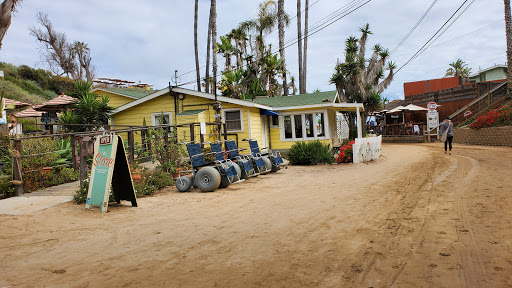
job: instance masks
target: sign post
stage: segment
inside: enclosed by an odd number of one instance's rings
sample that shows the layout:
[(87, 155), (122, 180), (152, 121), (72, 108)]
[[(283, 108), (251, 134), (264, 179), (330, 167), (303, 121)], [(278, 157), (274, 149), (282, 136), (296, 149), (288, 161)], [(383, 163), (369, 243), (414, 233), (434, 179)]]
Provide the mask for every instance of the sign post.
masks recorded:
[(107, 212), (111, 186), (117, 204), (122, 200), (127, 200), (132, 202), (132, 206), (137, 206), (135, 192), (122, 139), (120, 136), (113, 134), (104, 134), (96, 139), (94, 147), (94, 154), (88, 193), (86, 204), (87, 210), (93, 205), (100, 206), (101, 212)]
[[(429, 109), (427, 113), (427, 125), (428, 131), (427, 138), (428, 142), (431, 142), (431, 132), (433, 129), (437, 129), (439, 125), (439, 115), (436, 109), (437, 109), (438, 105), (434, 102), (431, 102), (427, 104), (427, 108)], [(435, 135), (437, 136), (437, 130), (436, 133)]]

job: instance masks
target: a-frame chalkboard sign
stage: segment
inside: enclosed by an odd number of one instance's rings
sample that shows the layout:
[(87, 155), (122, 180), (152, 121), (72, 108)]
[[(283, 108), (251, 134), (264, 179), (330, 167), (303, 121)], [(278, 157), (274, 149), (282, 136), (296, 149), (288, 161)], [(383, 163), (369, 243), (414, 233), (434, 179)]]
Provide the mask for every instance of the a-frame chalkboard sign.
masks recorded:
[(110, 189), (111, 185), (114, 196), (117, 203), (123, 200), (131, 201), (132, 206), (137, 206), (137, 202), (133, 183), (123, 143), (121, 136), (109, 133), (105, 133), (96, 139), (94, 147), (94, 154), (92, 164), (91, 176), (86, 204), (87, 210), (93, 205), (100, 206), (101, 212), (106, 212), (108, 208)]

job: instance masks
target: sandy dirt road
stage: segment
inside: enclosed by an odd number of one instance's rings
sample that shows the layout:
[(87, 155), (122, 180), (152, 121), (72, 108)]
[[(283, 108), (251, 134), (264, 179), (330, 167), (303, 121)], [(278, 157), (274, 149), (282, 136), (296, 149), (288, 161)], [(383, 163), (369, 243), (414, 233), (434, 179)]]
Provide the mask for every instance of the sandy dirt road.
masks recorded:
[(455, 145), (454, 155), (443, 155), (440, 144), (408, 145), (387, 145), (383, 146), (383, 156), (373, 163), (353, 165), (326, 165), (311, 167), (292, 166), (275, 174), (261, 176), (213, 193), (177, 193), (175, 188), (169, 188), (152, 197), (138, 199), (140, 207), (110, 206), (107, 214), (86, 210), (83, 205), (63, 204), (28, 215), (14, 216), (0, 215), (0, 287), (512, 287), (512, 171), (512, 148)]

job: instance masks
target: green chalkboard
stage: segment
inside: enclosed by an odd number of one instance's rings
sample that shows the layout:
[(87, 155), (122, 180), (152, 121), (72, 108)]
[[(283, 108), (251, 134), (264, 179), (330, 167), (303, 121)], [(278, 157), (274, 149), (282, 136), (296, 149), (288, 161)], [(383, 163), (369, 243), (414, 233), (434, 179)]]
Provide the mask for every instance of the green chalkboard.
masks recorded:
[(137, 206), (136, 198), (128, 162), (125, 153), (123, 142), (120, 136), (112, 134), (98, 136), (95, 142), (92, 163), (91, 175), (86, 203), (87, 210), (93, 205), (99, 206), (102, 212), (106, 212), (108, 208), (110, 189), (111, 185), (116, 201), (120, 204), (120, 200), (127, 200), (132, 202), (132, 206)]

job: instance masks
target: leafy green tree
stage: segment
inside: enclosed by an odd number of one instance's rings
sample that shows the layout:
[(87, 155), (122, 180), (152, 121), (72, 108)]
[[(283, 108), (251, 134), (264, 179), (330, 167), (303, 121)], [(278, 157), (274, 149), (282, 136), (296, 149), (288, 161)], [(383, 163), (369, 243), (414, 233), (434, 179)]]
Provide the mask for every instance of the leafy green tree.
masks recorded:
[(450, 68), (446, 70), (446, 72), (445, 76), (455, 76), (468, 77), (471, 73), (472, 68), (466, 67), (468, 66), (465, 62), (460, 59), (458, 59), (458, 60), (449, 64)]
[[(386, 62), (389, 55), (388, 49), (384, 49), (378, 44), (373, 47), (373, 52), (371, 58), (367, 60), (365, 58), (367, 36), (372, 34), (367, 23), (364, 27), (359, 29), (362, 34), (360, 38), (350, 37), (345, 41), (345, 61), (335, 66), (335, 71), (331, 77), (330, 82), (336, 85), (336, 88), (341, 100), (350, 103), (358, 102), (365, 104), (365, 110), (363, 114), (364, 120), (369, 112), (380, 108), (380, 95), (389, 85), (393, 79), (393, 72), (396, 66), (392, 61)], [(354, 125), (354, 119), (355, 115), (352, 113), (344, 113), (348, 120), (349, 125)], [(387, 76), (385, 76), (385, 70), (389, 71)]]

